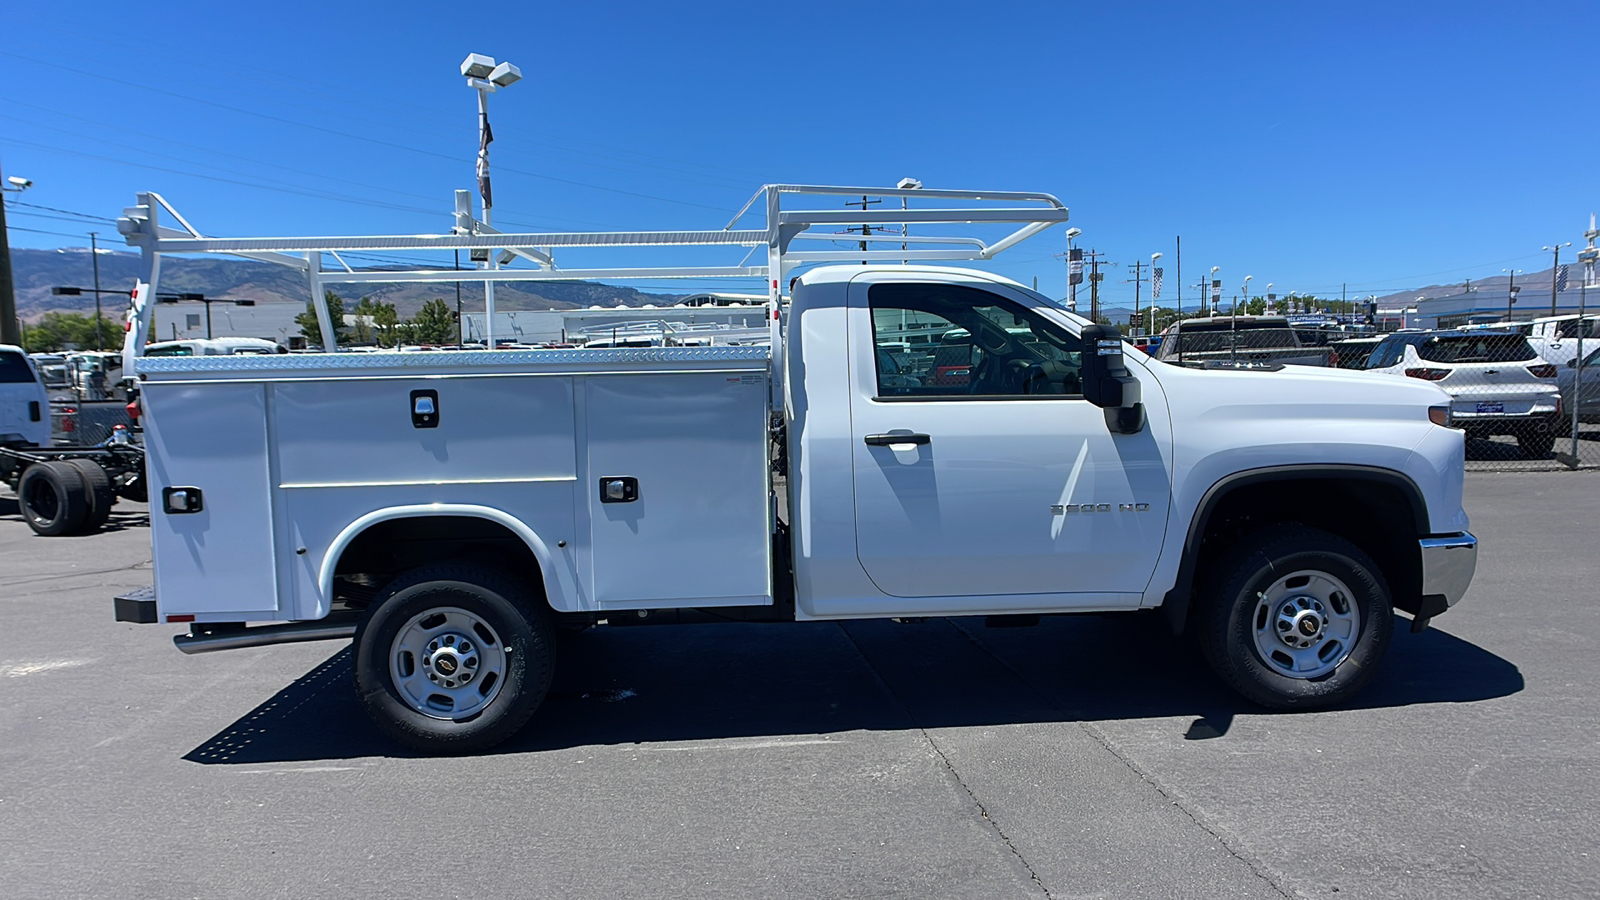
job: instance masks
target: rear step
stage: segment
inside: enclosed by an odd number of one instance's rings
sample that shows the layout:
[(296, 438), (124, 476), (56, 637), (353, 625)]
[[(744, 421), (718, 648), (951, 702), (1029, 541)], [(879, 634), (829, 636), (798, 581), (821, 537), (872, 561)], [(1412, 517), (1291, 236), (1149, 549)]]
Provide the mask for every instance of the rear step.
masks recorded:
[(191, 626), (191, 633), (174, 636), (173, 641), (176, 647), (184, 653), (189, 654), (291, 643), (354, 638), (360, 613), (353, 611), (330, 614), (326, 619), (255, 626), (246, 626), (241, 623), (196, 623)]

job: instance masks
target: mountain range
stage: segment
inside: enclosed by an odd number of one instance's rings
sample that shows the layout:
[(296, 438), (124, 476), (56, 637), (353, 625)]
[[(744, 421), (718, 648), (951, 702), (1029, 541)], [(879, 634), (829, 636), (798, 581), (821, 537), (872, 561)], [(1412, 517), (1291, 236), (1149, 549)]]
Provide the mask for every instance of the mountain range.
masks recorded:
[[(305, 302), (308, 284), (295, 269), (243, 259), (213, 257), (195, 258), (166, 257), (162, 261), (159, 289), (163, 292), (198, 293), (224, 300), (248, 299), (257, 302)], [(48, 249), (11, 249), (18, 314), (29, 322), (50, 311), (93, 312), (95, 296), (86, 290), (81, 296), (55, 296), (52, 287), (94, 287), (93, 259), (88, 248)], [(496, 285), (496, 307), (506, 311), (657, 305), (674, 305), (682, 295), (644, 293), (632, 288), (582, 281), (565, 282), (509, 282)], [(402, 319), (415, 314), (426, 301), (437, 296), (455, 300), (455, 284), (372, 283), (358, 286), (334, 284), (328, 286), (347, 300), (347, 309), (363, 296), (394, 304)], [(100, 284), (103, 290), (131, 290), (139, 271), (139, 255), (128, 252), (101, 250), (99, 254)], [(119, 318), (126, 306), (126, 299), (103, 293), (102, 306), (108, 317)], [(462, 300), (482, 306), (483, 282), (462, 282)]]

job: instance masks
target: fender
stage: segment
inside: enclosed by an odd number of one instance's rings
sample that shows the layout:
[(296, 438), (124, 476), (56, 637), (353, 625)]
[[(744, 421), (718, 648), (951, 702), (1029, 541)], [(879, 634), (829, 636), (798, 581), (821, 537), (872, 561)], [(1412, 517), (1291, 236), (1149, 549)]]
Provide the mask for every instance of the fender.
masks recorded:
[(547, 601), (552, 608), (558, 610), (569, 609), (567, 593), (556, 574), (559, 570), (545, 543), (532, 529), (515, 517), (501, 510), (478, 505), (434, 503), (383, 508), (363, 515), (345, 527), (328, 547), (319, 569), (319, 588), (322, 598), (332, 598), (334, 572), (337, 562), (351, 541), (368, 528), (382, 522), (400, 518), (442, 516), (474, 517), (489, 520), (504, 526), (518, 536), (534, 555), (540, 566)]
[(1228, 494), (1237, 489), (1265, 482), (1311, 478), (1341, 480), (1360, 480), (1384, 483), (1399, 489), (1411, 508), (1414, 530), (1418, 536), (1429, 534), (1426, 504), (1421, 491), (1410, 477), (1399, 471), (1367, 466), (1340, 464), (1308, 464), (1257, 468), (1234, 473), (1219, 480), (1208, 489), (1197, 506), (1187, 533), (1174, 586), (1164, 596), (1161, 607), (1174, 635), (1184, 630), (1192, 596), (1192, 589), (1200, 541), (1218, 504)]

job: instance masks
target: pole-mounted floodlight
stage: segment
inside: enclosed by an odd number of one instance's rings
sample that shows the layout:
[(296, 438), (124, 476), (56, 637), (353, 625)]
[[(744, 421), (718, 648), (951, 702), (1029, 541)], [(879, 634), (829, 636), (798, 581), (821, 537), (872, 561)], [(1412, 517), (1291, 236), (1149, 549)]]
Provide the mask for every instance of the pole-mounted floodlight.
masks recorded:
[(6, 179), (10, 186), (7, 190), (18, 192), (23, 191), (31, 187), (33, 183), (30, 179), (17, 176), (10, 176)]
[(1082, 229), (1075, 227), (1067, 229), (1066, 236), (1069, 240), (1082, 234)]
[(461, 65), (460, 70), (462, 75), (469, 78), (482, 79), (488, 78), (495, 68), (496, 64), (493, 58), (474, 53), (468, 55)]
[(508, 62), (502, 62), (493, 68), (488, 77), (490, 82), (500, 87), (506, 87), (520, 80), (522, 76), (519, 68)]
[[(467, 85), (478, 92), (479, 147), (476, 166), (481, 208), (481, 221), (486, 227), (491, 224), (493, 203), (489, 167), (489, 145), (493, 138), (487, 115), (487, 95), (522, 79), (520, 68), (508, 62), (498, 62), (490, 56), (474, 53), (468, 55), (460, 67), (461, 74), (467, 78)], [(486, 342), (488, 349), (494, 349), (493, 326), (495, 311), (495, 282), (490, 280), (485, 282)], [(483, 268), (499, 268), (498, 260), (487, 258)]]

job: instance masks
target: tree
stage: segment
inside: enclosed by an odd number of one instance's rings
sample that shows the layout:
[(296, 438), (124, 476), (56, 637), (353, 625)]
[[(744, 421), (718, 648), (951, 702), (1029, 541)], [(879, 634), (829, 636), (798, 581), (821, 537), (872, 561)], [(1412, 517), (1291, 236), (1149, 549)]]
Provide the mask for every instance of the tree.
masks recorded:
[(362, 297), (353, 309), (352, 342), (359, 345), (369, 344), (374, 341), (373, 331), (375, 324), (373, 319), (377, 306), (370, 297)]
[(443, 299), (436, 298), (427, 302), (411, 321), (411, 338), (420, 344), (452, 344), (456, 331), (454, 313)]
[[(55, 311), (46, 313), (36, 322), (28, 326), (23, 337), (23, 348), (29, 352), (54, 352), (66, 349), (95, 350), (96, 338), (95, 318), (91, 315)], [(105, 316), (100, 316), (100, 349), (120, 349), (124, 331), (122, 325)]]
[(398, 332), (399, 320), (397, 311), (394, 303), (375, 303), (375, 310), (372, 314), (373, 323), (377, 330), (377, 338), (381, 347), (394, 347), (398, 340)]
[[(314, 344), (325, 348), (313, 301), (308, 301), (306, 311), (296, 316), (294, 320), (299, 327), (308, 344)], [(325, 294), (325, 301), (328, 308), (329, 315), (334, 327), (334, 338), (341, 342), (345, 339), (344, 311), (342, 299), (330, 289)]]

